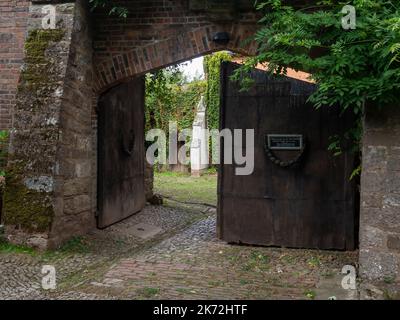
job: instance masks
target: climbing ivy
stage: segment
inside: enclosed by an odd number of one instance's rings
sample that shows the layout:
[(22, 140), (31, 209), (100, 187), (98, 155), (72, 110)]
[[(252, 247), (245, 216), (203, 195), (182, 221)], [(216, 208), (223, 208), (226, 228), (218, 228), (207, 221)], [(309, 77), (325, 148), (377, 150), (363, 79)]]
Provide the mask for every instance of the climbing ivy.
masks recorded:
[(219, 128), (220, 85), (220, 66), (223, 61), (228, 61), (232, 59), (232, 54), (228, 52), (219, 52), (204, 57), (204, 68), (206, 76), (206, 80), (196, 80), (189, 82), (185, 78), (179, 68), (173, 67), (161, 70), (151, 73), (146, 76), (146, 129), (160, 128), (168, 133), (168, 125), (169, 121), (177, 121), (178, 125), (178, 129), (191, 128), (194, 118), (197, 105), (204, 94), (207, 107), (208, 128)]
[(158, 128), (168, 132), (169, 121), (176, 121), (178, 125), (178, 131), (187, 128), (191, 128), (195, 115), (197, 105), (202, 95), (204, 95), (206, 86), (205, 81), (196, 79), (189, 83), (180, 70), (176, 66), (151, 73), (146, 76), (146, 129)]
[(207, 84), (206, 91), (206, 99), (207, 111), (208, 127), (211, 129), (219, 129), (219, 119), (220, 97), (220, 66), (223, 61), (230, 61), (232, 58), (232, 54), (226, 51), (222, 51), (204, 57), (204, 66), (206, 77)]

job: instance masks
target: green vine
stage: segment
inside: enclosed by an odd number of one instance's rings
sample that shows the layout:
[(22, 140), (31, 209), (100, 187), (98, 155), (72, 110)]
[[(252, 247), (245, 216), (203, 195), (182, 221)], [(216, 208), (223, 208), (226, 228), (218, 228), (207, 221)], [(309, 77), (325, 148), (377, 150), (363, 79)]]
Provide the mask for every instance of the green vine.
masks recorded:
[(201, 96), (205, 94), (206, 85), (204, 80), (195, 80), (191, 82), (187, 82), (181, 71), (177, 67), (173, 67), (154, 72), (146, 76), (146, 130), (154, 128), (158, 128), (168, 132), (169, 121), (176, 121), (178, 125), (178, 130), (192, 127), (196, 111), (197, 104), (199, 103)]
[(204, 67), (206, 75), (207, 84), (206, 95), (207, 113), (208, 125), (209, 129), (219, 129), (219, 120), (220, 98), (220, 69), (222, 61), (228, 61), (232, 60), (232, 54), (226, 51), (222, 51), (204, 57)]

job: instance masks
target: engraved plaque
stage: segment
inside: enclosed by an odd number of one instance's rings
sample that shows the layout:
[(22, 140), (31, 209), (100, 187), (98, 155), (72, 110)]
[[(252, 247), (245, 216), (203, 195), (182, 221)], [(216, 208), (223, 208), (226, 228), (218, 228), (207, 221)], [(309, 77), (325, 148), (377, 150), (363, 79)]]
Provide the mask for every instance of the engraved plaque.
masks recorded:
[(303, 136), (298, 134), (269, 134), (271, 135), (267, 135), (268, 143), (268, 148), (272, 150), (301, 150), (303, 147)]

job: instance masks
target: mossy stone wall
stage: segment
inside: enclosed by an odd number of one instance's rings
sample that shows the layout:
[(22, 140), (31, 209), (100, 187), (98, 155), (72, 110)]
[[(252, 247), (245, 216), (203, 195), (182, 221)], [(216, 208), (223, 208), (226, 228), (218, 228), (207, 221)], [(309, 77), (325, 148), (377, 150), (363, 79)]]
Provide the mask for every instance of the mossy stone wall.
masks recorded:
[(75, 9), (75, 5), (71, 3), (56, 4), (57, 14), (56, 29), (42, 29), (42, 5), (31, 4), (24, 49), (25, 56), (17, 89), (16, 102), (10, 139), (9, 158), (6, 175), (6, 186), (4, 194), (3, 221), (6, 225), (6, 234), (9, 241), (41, 247), (47, 247), (49, 236), (54, 220), (56, 209), (55, 205), (62, 189), (62, 178), (59, 174), (59, 165), (57, 159), (61, 134), (60, 125), (60, 116), (65, 83), (64, 82), (68, 63)]

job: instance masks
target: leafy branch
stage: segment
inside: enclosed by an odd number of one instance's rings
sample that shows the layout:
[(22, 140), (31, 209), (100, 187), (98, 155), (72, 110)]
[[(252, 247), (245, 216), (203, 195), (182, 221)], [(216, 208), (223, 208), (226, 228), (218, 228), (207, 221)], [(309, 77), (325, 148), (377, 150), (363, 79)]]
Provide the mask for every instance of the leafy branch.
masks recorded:
[(100, 8), (107, 9), (109, 14), (110, 15), (114, 15), (121, 18), (125, 18), (124, 19), (128, 17), (129, 11), (126, 7), (121, 6), (111, 3), (114, 1), (110, 0), (88, 0), (91, 5), (92, 10), (97, 10), (95, 9)]
[[(267, 65), (269, 73), (276, 76), (287, 73), (287, 68), (308, 72), (317, 85), (317, 89), (308, 100), (317, 108), (339, 105), (343, 108), (343, 112), (352, 112), (357, 115), (352, 133), (346, 135), (354, 140), (354, 144), (359, 147), (362, 132), (360, 122), (365, 105), (383, 106), (400, 102), (400, 6), (397, 0), (363, 0), (341, 1), (327, 0), (316, 2), (315, 6), (302, 10), (281, 0), (256, 0), (256, 7), (262, 15), (259, 23), (260, 27), (253, 37), (259, 48), (256, 56), (248, 59), (243, 67), (236, 71), (234, 79), (242, 81), (244, 89), (252, 84), (246, 77), (252, 68), (258, 64)], [(344, 5), (353, 5), (356, 10), (356, 28), (352, 30), (344, 30), (341, 23), (342, 15), (341, 10)], [(335, 154), (340, 154), (337, 143), (329, 146)]]

